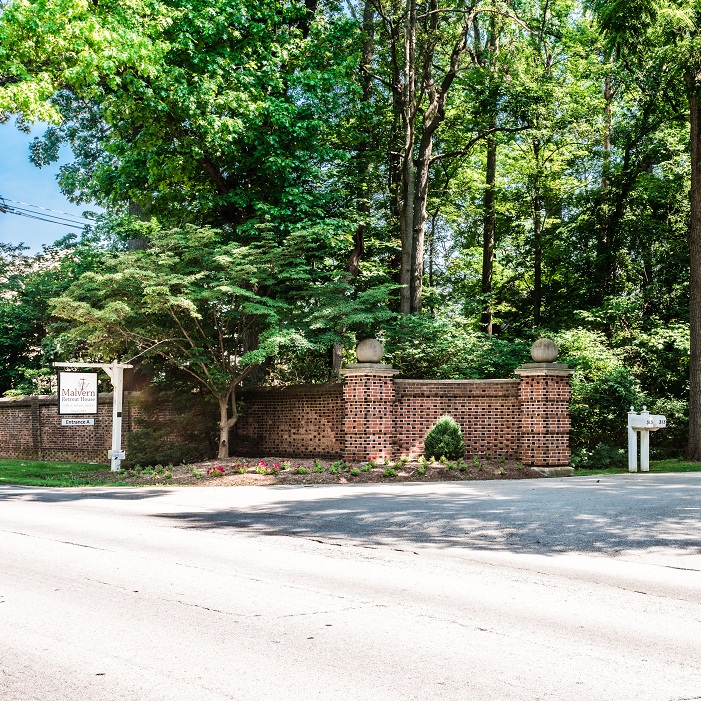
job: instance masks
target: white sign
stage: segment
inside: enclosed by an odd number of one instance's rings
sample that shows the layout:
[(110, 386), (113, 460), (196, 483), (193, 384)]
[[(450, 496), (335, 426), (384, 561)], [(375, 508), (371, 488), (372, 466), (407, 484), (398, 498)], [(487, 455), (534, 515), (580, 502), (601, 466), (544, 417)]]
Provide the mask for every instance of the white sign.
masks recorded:
[(58, 414), (98, 414), (98, 374), (91, 372), (59, 372), (58, 385), (59, 407)]
[(95, 418), (61, 418), (61, 426), (95, 426)]

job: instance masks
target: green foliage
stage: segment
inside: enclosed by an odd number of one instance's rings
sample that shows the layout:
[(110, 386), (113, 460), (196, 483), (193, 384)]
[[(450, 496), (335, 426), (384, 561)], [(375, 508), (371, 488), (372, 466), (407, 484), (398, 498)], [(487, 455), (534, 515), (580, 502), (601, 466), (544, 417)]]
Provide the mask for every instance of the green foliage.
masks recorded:
[(126, 470), (136, 465), (177, 465), (200, 461), (210, 457), (216, 446), (216, 425), (214, 421), (211, 402), (200, 394), (162, 391), (151, 389), (132, 395), (135, 430), (130, 433), (126, 459), (122, 463)]
[(577, 329), (558, 335), (557, 341), (561, 351), (561, 359), (576, 371), (571, 379), (572, 396), (570, 406), (572, 426), (571, 433), (571, 445), (576, 459), (597, 449), (610, 455), (617, 448), (623, 448), (626, 443), (627, 414), (632, 405), (642, 407), (642, 395), (637, 381), (630, 369), (624, 363), (622, 353), (611, 348), (602, 334), (582, 329)]
[(54, 373), (51, 362), (56, 359), (56, 342), (49, 331), (49, 299), (64, 292), (81, 274), (94, 268), (100, 258), (94, 243), (87, 235), (79, 240), (74, 236), (68, 236), (35, 255), (27, 255), (25, 247), (0, 244), (0, 394), (11, 396), (51, 393), (51, 383)]
[(490, 339), (479, 333), (470, 330), (465, 322), (455, 317), (451, 319), (437, 318), (426, 315), (412, 315), (401, 317), (385, 325), (386, 331), (386, 358), (401, 372), (400, 376), (421, 379), (476, 379), (509, 377), (517, 367), (528, 360), (531, 342), (515, 341), (494, 338)]
[[(463, 32), (463, 13), (441, 3), (413, 24), (400, 5), (202, 0), (191, 4), (149, 0), (84, 2), (11, 0), (0, 11), (0, 123), (16, 115), (23, 130), (32, 119), (50, 123), (31, 147), (31, 160), (40, 167), (56, 161), (63, 146), (71, 146), (74, 161), (60, 167), (59, 186), (75, 202), (97, 202), (109, 210), (102, 241), (65, 242), (35, 257), (6, 244), (0, 252), (0, 394), (50, 391), (52, 359), (129, 357), (160, 341), (144, 358), (162, 383), (187, 376), (229, 406), (224, 423), (235, 421), (235, 389), (242, 381), (279, 384), (333, 381), (330, 348), (339, 343), (350, 358), (356, 335), (380, 333), (386, 342), (386, 358), (406, 377), (433, 379), (506, 378), (528, 358), (530, 343), (541, 335), (555, 335), (573, 368), (572, 437), (575, 454), (615, 453), (624, 439), (618, 430), (630, 405), (655, 407), (670, 417), (669, 428), (655, 436), (651, 448), (669, 455), (681, 450), (688, 426), (690, 161), (689, 98), (699, 94), (699, 3), (691, 0), (610, 0), (477, 4), (474, 31)], [(407, 198), (407, 174), (417, 170), (420, 154), (429, 155), (424, 312), (392, 318), (386, 304), (396, 305), (402, 213), (425, 193)], [(487, 144), (496, 146), (494, 268), (488, 293), (482, 271), (487, 212)], [(419, 89), (411, 110), (410, 87), (399, 82), (404, 34), (414, 31), (418, 85), (441, 84), (445, 103), (429, 111), (430, 90)], [(486, 303), (494, 314), (493, 338), (477, 331)], [(422, 138), (432, 113), (441, 116), (428, 142)], [(348, 262), (355, 243), (361, 256), (357, 270)], [(125, 254), (135, 237), (151, 246)], [(49, 299), (58, 300), (51, 328)], [(122, 217), (127, 210), (149, 224)]]
[(425, 440), (425, 454), (436, 455), (453, 460), (464, 458), (465, 446), (460, 427), (452, 417), (448, 416), (443, 416), (427, 434)]
[(383, 472), (383, 477), (392, 478), (397, 477), (398, 473), (394, 468), (387, 466)]

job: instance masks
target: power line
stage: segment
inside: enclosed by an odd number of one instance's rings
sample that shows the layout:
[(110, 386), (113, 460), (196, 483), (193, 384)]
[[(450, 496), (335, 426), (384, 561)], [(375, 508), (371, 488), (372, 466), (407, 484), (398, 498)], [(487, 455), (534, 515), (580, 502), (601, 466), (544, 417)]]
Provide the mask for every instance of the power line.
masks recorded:
[(17, 211), (7, 208), (9, 209), (4, 210), (5, 213), (14, 214), (18, 216), (22, 216), (28, 218), (63, 226), (79, 230), (83, 229), (85, 225), (66, 223), (60, 221), (22, 212)]
[[(4, 198), (0, 197), (0, 212), (21, 216), (43, 222), (50, 223), (74, 229), (81, 230), (88, 224), (73, 214), (16, 201), (8, 198)], [(8, 204), (10, 202), (23, 205), (34, 209), (26, 209), (22, 207), (13, 206)], [(56, 214), (62, 214), (67, 216), (56, 216)]]
[[(81, 219), (76, 215), (72, 214), (61, 211), (43, 207), (38, 205), (33, 205), (25, 202), (17, 201), (7, 198), (0, 198), (6, 202), (12, 202), (15, 204), (23, 205), (29, 207), (59, 214), (63, 214), (71, 217)], [(83, 215), (83, 218), (94, 220), (96, 219), (93, 217), (87, 217)]]
[[(80, 223), (81, 221), (78, 217), (67, 218), (58, 216), (50, 215), (45, 215), (41, 212), (36, 212), (30, 209), (26, 209), (21, 207), (10, 207), (9, 209), (14, 213), (25, 212), (29, 214), (40, 216), (46, 216), (58, 221), (63, 221), (68, 222), (72, 224)], [(82, 222), (83, 226), (87, 223)]]

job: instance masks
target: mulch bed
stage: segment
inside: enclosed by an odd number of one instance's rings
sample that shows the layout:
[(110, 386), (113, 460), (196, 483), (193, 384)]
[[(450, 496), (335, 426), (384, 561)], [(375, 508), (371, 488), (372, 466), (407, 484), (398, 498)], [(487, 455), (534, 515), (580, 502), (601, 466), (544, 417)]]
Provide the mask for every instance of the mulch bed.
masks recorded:
[[(305, 459), (289, 459), (278, 457), (232, 458), (224, 460), (213, 460), (182, 466), (161, 466), (131, 469), (122, 472), (118, 479), (129, 485), (225, 486), (338, 484), (491, 480), (530, 479), (544, 478), (542, 474), (513, 460), (479, 458), (459, 463), (452, 462), (446, 463), (437, 462), (423, 465), (415, 461), (373, 465), (366, 463), (349, 464), (345, 462), (313, 458)], [(114, 479), (115, 475), (107, 471), (104, 479)]]

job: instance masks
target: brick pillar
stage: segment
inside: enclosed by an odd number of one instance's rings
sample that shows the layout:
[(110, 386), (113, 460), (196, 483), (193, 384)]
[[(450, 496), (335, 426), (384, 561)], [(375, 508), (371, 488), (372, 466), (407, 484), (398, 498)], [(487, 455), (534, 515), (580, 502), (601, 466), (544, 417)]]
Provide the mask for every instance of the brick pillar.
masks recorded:
[(395, 438), (394, 415), (395, 391), (393, 377), (398, 371), (392, 369), (391, 365), (375, 363), (357, 363), (346, 367), (340, 373), (345, 376), (343, 392), (344, 459), (350, 462), (366, 461), (372, 459), (393, 459)]
[(554, 468), (567, 466), (570, 460), (569, 437), (570, 422), (569, 411), (570, 390), (569, 377), (573, 372), (565, 364), (537, 362), (523, 365), (514, 372), (520, 376), (519, 394), (521, 411), (521, 433), (520, 458), (524, 465), (535, 467)]

